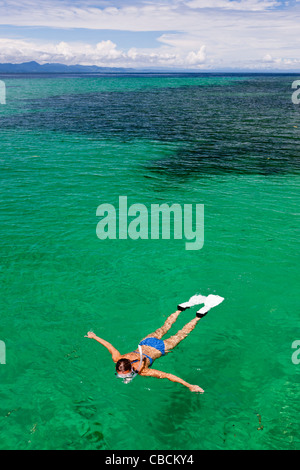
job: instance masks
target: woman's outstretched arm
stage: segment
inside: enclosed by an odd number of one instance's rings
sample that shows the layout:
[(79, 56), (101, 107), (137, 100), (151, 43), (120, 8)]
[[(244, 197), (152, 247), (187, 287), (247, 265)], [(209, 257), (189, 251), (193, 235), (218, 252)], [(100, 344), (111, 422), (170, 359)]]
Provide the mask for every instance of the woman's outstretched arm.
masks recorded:
[(180, 378), (172, 374), (166, 373), (158, 370), (150, 369), (145, 369), (141, 374), (142, 376), (146, 376), (158, 378), (162, 379), (165, 378), (173, 382), (179, 383), (187, 387), (190, 391), (195, 392), (199, 392), (204, 393), (203, 389), (197, 385), (192, 385), (188, 383)]
[(84, 336), (91, 339), (94, 339), (108, 349), (109, 352), (111, 353), (113, 361), (116, 362), (120, 359), (121, 356), (118, 350), (108, 342), (101, 338), (97, 336), (96, 335), (96, 334), (90, 331)]

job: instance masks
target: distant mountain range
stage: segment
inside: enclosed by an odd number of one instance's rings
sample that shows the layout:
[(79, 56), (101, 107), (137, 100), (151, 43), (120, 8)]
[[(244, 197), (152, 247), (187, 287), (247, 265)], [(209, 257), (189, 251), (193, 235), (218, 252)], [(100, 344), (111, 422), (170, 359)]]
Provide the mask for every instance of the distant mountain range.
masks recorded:
[(26, 63), (16, 64), (8, 63), (0, 64), (0, 73), (117, 73), (134, 72), (134, 69), (126, 68), (103, 67), (99, 67), (94, 65), (90, 66), (76, 65), (67, 65), (56, 63), (47, 63), (42, 65), (34, 61), (24, 62)]
[(58, 63), (52, 63), (40, 64), (35, 61), (30, 61), (19, 64), (7, 63), (0, 63), (0, 74), (26, 74), (61, 73), (121, 73), (181, 73), (214, 74), (241, 74), (245, 75), (250, 74), (288, 74), (290, 75), (299, 74), (299, 71), (295, 70), (286, 71), (282, 70), (251, 70), (228, 68), (212, 70), (175, 68), (153, 67), (136, 68), (108, 67), (101, 67), (94, 65), (87, 66), (76, 64), (78, 65), (66, 65)]

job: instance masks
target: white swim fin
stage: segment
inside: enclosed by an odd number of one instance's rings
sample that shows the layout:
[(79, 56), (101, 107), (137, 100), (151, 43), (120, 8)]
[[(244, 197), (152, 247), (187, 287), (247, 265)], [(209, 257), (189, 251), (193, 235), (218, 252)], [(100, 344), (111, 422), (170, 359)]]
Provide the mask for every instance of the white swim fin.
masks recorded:
[(197, 310), (196, 316), (200, 318), (206, 315), (210, 309), (218, 305), (223, 302), (224, 298), (220, 296), (211, 294), (205, 298), (204, 305), (198, 312)]
[(205, 304), (207, 297), (200, 295), (193, 295), (189, 300), (189, 301), (178, 305), (177, 308), (178, 310), (183, 311), (191, 307), (196, 305)]

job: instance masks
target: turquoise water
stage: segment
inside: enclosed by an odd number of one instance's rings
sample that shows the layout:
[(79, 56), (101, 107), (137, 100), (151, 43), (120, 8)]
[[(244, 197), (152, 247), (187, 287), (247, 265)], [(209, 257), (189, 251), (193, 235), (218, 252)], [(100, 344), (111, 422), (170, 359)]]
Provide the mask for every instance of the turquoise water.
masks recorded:
[[(296, 76), (264, 76), (139, 75), (133, 76), (1, 76), (7, 87), (7, 104), (0, 107), (1, 164), (1, 314), (0, 339), (6, 344), (6, 364), (0, 365), (0, 449), (100, 449), (105, 450), (300, 449), (299, 397), (300, 365), (292, 363), (292, 343), (299, 338), (299, 249), (298, 242), (299, 212), (299, 149), (300, 108), (291, 103), (291, 85)], [(178, 305), (196, 293), (222, 295), (226, 300), (208, 314), (188, 338), (167, 356), (158, 360), (153, 367), (176, 375), (205, 389), (204, 395), (192, 394), (186, 387), (163, 380), (139, 377), (128, 386), (115, 379), (111, 356), (100, 344), (83, 337), (89, 329), (113, 344), (123, 354), (136, 348), (139, 340), (160, 326)], [(120, 195), (128, 197), (128, 204), (205, 204), (204, 248), (198, 251), (185, 251), (185, 240), (98, 240), (96, 209), (102, 202), (117, 206)], [(195, 310), (183, 312), (169, 334), (172, 335), (195, 315)]]

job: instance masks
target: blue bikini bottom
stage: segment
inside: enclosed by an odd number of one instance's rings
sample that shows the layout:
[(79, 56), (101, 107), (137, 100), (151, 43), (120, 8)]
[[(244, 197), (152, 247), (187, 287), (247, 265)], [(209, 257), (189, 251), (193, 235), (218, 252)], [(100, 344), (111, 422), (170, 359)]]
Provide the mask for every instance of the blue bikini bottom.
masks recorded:
[[(148, 337), (140, 342), (139, 345), (141, 346), (143, 345), (152, 347), (156, 349), (163, 355), (165, 355), (165, 346), (163, 340), (158, 339), (154, 337)], [(152, 366), (153, 362), (153, 359), (149, 356), (148, 355), (143, 353), (143, 357), (144, 356), (148, 358), (150, 362), (150, 366)], [(136, 360), (132, 362), (138, 362), (138, 360)]]
[[(153, 337), (148, 337), (140, 342), (141, 347), (143, 345), (152, 347), (156, 349), (163, 355), (165, 355), (165, 345), (163, 341), (163, 340)], [(153, 361), (153, 359), (145, 354), (144, 355), (149, 358), (150, 362), (150, 366), (152, 365)]]

